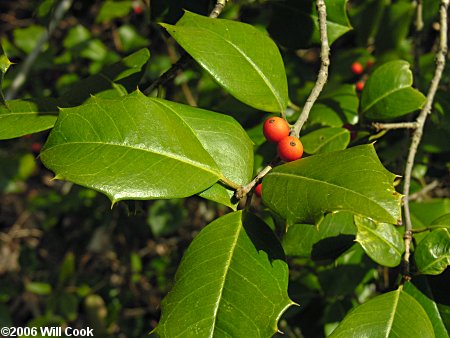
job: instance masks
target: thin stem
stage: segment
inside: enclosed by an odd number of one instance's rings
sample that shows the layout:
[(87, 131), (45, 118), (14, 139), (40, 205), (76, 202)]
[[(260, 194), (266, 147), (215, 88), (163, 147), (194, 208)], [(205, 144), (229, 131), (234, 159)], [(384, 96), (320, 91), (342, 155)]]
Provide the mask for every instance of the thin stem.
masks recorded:
[(371, 124), (376, 130), (377, 131), (383, 130), (400, 129), (415, 129), (419, 126), (417, 122), (411, 122), (391, 123), (381, 123), (375, 122)]
[(409, 198), (410, 201), (419, 199), (420, 198), (426, 195), (426, 194), (434, 189), (439, 186), (439, 181), (437, 180), (435, 180), (425, 186), (419, 191), (415, 193), (410, 195)]
[(40, 53), (45, 43), (47, 42), (64, 15), (68, 10), (71, 6), (73, 0), (62, 0), (57, 7), (51, 20), (47, 31), (43, 33), (32, 52), (29, 54), (23, 63), (20, 70), (12, 82), (11, 86), (4, 97), (8, 100), (10, 100), (14, 98), (19, 90), (25, 82), (28, 74), (36, 59)]
[(303, 110), (295, 124), (291, 132), (292, 137), (293, 136), (299, 137), (301, 129), (308, 118), (312, 107), (320, 94), (328, 78), (328, 68), (330, 63), (329, 58), (329, 46), (327, 33), (326, 8), (324, 0), (317, 0), (317, 9), (318, 13), (321, 43), (321, 51), (320, 55), (321, 59), (321, 64), (317, 80), (303, 108)]
[[(152, 92), (154, 90), (160, 86), (164, 85), (173, 79), (177, 75), (179, 71), (187, 67), (193, 59), (190, 55), (184, 52), (178, 60), (178, 61), (173, 64), (170, 69), (165, 72), (157, 79), (151, 83), (149, 87), (148, 87), (142, 92), (146, 95), (150, 95)], [(212, 18), (216, 18), (220, 15), (224, 8), (228, 0), (217, 0), (216, 4), (212, 11), (210, 12), (209, 17)]]
[(273, 166), (272, 165), (268, 165), (262, 170), (258, 173), (258, 174), (251, 182), (244, 186), (239, 188), (236, 192), (235, 195), (237, 199), (241, 199), (247, 195), (256, 184), (261, 179), (272, 170)]
[(421, 228), (412, 229), (412, 232), (415, 233), (419, 233), (423, 232), (430, 231), (437, 229), (448, 229), (448, 226), (438, 225), (432, 225), (434, 226), (430, 226)]
[(437, 90), (445, 65), (447, 50), (447, 15), (449, 0), (441, 0), (440, 9), (440, 27), (439, 48), (436, 57), (436, 69), (427, 94), (427, 101), (416, 120), (418, 125), (413, 134), (406, 164), (404, 177), (405, 177), (403, 193), (404, 194), (403, 203), (405, 218), (405, 236), (404, 234), (405, 247), (404, 264), (405, 268), (404, 275), (409, 277), (409, 269), (410, 249), (412, 238), (412, 227), (411, 216), (409, 206), (409, 194), (413, 167), (417, 150), (421, 140), (426, 119), (431, 110), (435, 94)]

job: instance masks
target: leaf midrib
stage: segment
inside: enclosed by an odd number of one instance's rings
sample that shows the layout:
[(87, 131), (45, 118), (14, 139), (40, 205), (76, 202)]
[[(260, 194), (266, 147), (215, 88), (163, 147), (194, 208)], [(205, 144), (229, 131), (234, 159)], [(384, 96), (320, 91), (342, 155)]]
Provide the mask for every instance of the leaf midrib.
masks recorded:
[[(242, 55), (245, 60), (249, 63), (256, 72), (262, 79), (276, 99), (281, 112), (285, 110), (282, 103), (283, 101), (280, 96), (271, 83), (258, 66), (246, 55), (244, 51), (230, 41), (225, 39), (223, 36), (213, 31), (200, 27), (196, 26), (197, 29), (206, 31), (215, 35), (220, 39), (224, 41), (234, 48), (238, 53)], [(189, 28), (187, 25), (184, 29)], [(199, 60), (198, 61), (199, 63), (203, 63)]]
[[(384, 211), (387, 211), (381, 205), (377, 203), (366, 196), (358, 192), (345, 187), (341, 186), (325, 181), (320, 181), (320, 180), (307, 177), (303, 176), (286, 173), (277, 172), (273, 172), (268, 175), (276, 175), (292, 177), (295, 179), (301, 179), (314, 182), (321, 184), (327, 185), (353, 193), (374, 204), (379, 207)], [(392, 218), (394, 217), (388, 213), (388, 215)]]
[(369, 110), (380, 101), (384, 99), (388, 96), (405, 89), (410, 88), (411, 88), (411, 84), (407, 85), (394, 89), (390, 91), (384, 92), (386, 93), (380, 96), (380, 97), (376, 99), (363, 110), (362, 113), (364, 113), (368, 111)]
[(386, 334), (386, 338), (389, 338), (390, 334), (390, 332), (392, 329), (393, 324), (395, 316), (395, 313), (398, 306), (400, 296), (401, 288), (401, 286), (395, 293), (396, 296), (393, 303), (392, 310), (388, 318)]
[(143, 151), (148, 153), (160, 155), (185, 163), (189, 164), (202, 170), (210, 173), (219, 178), (221, 178), (221, 173), (211, 170), (209, 166), (207, 167), (201, 165), (202, 163), (188, 159), (188, 158), (177, 156), (175, 154), (163, 152), (158, 152), (143, 148), (128, 146), (128, 145), (106, 142), (99, 142), (89, 141), (87, 142), (68, 142), (61, 144), (54, 145), (48, 148), (44, 149), (43, 153), (48, 150), (54, 149), (54, 148), (80, 144), (81, 145), (89, 145), (94, 144), (106, 146), (112, 146), (128, 148), (130, 150)]
[[(224, 272), (219, 294), (216, 301), (214, 309), (213, 308), (214, 313), (213, 315), (214, 321), (211, 327), (209, 337), (212, 338), (214, 337), (214, 333), (217, 320), (217, 315), (220, 305), (224, 288), (230, 268), (231, 263), (234, 253), (236, 249), (239, 236), (242, 230), (243, 226), (241, 222), (239, 222), (238, 230), (234, 238), (229, 251), (229, 255), (225, 263)], [(242, 221), (242, 218), (239, 219)]]

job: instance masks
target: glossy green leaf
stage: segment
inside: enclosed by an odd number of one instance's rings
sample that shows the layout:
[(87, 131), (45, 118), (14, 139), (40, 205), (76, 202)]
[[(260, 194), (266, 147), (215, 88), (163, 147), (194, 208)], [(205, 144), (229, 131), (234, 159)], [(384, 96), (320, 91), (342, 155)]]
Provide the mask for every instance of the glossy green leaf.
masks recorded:
[(430, 225), (434, 227), (441, 226), (446, 228), (450, 228), (450, 213), (448, 213), (446, 214), (441, 216), (434, 220)]
[(405, 249), (402, 235), (395, 228), (392, 224), (382, 223), (375, 222), (368, 218), (357, 216), (354, 217), (357, 230), (356, 240), (363, 248), (369, 257), (377, 263), (384, 266), (394, 267), (400, 264), (403, 253)]
[[(271, 1), (273, 13), (269, 27), (269, 31), (274, 38), (286, 47), (295, 49), (306, 48), (313, 44), (320, 44), (320, 34), (317, 11), (315, 6), (315, 2), (309, 1), (287, 0), (289, 1)], [(351, 30), (351, 26), (348, 20), (346, 12), (347, 0), (325, 0), (327, 11), (327, 34), (330, 45), (341, 36)]]
[(449, 334), (443, 322), (443, 319), (433, 295), (429, 284), (426, 279), (415, 276), (412, 282), (408, 282), (404, 284), (404, 291), (413, 297), (419, 302), (426, 312), (433, 326), (435, 337), (445, 338), (449, 338)]
[(5, 74), (11, 65), (12, 64), (3, 50), (3, 48), (1, 44), (0, 45), (0, 105), (5, 105), (5, 101), (3, 91), (3, 79)]
[(435, 338), (433, 327), (431, 322), (422, 306), (412, 297), (400, 287), (399, 289), (380, 295), (357, 307), (349, 313), (335, 330), (329, 337), (334, 338), (364, 337), (377, 338), (392, 338), (396, 337), (423, 338)]
[(287, 295), (288, 268), (283, 251), (272, 231), (263, 221), (253, 215), (238, 211), (226, 215), (216, 220), (203, 229), (194, 240), (184, 255), (175, 277), (175, 283), (173, 288), (162, 302), (162, 314), (160, 322), (154, 331), (161, 337), (270, 337), (276, 333), (278, 320), (283, 312), (293, 303)]
[(343, 128), (322, 128), (309, 133), (301, 138), (304, 147), (304, 151), (309, 154), (315, 154), (347, 149), (346, 148), (350, 141), (350, 133), (347, 129)]
[(141, 92), (135, 92), (127, 96), (112, 100), (101, 99), (94, 97), (87, 103), (77, 107), (61, 109), (60, 115), (41, 153), (41, 160), (50, 169), (56, 173), (56, 178), (68, 180), (104, 193), (113, 201), (133, 199), (175, 198), (188, 196), (204, 190), (223, 177), (217, 165), (202, 145), (190, 127), (182, 118), (184, 105), (177, 105), (177, 110), (169, 109), (163, 100), (147, 98)]
[(450, 234), (446, 228), (433, 230), (424, 238), (423, 238), (417, 246), (414, 257), (417, 267), (422, 274), (437, 275), (443, 272), (450, 264)]
[(312, 125), (318, 124), (323, 126), (340, 127), (345, 123), (356, 124), (358, 121), (358, 114), (359, 100), (356, 94), (354, 85), (343, 84), (336, 88), (331, 88), (327, 86), (324, 91), (320, 96), (318, 102), (313, 106), (307, 124)]
[(149, 49), (144, 48), (124, 58), (120, 61), (112, 65), (105, 67), (100, 73), (88, 77), (76, 83), (60, 97), (61, 104), (70, 106), (79, 105), (89, 99), (92, 95), (101, 93), (110, 90), (109, 97), (126, 95), (128, 91), (135, 90), (140, 80), (144, 68), (150, 57)]
[(433, 199), (427, 200), (419, 202), (413, 201), (410, 204), (411, 215), (413, 226), (413, 228), (421, 228), (426, 227), (438, 219), (450, 213), (450, 198), (435, 198)]
[(58, 109), (54, 100), (48, 99), (42, 99), (40, 100), (14, 100), (6, 101), (6, 106), (0, 106), (0, 139), (8, 139), (38, 132), (52, 128), (57, 118)]
[(285, 111), (288, 100), (287, 81), (283, 61), (276, 45), (269, 37), (254, 27), (244, 23), (221, 19), (214, 19), (202, 16), (190, 12), (186, 12), (175, 26), (164, 24), (163, 25), (179, 44), (224, 88), (237, 99), (255, 108), (271, 112), (278, 112)]
[[(166, 107), (166, 108), (176, 112), (181, 119), (186, 123), (201, 143), (203, 147), (212, 157), (217, 164), (223, 176), (239, 185), (247, 184), (251, 179), (253, 171), (253, 144), (245, 131), (239, 123), (231, 117), (226, 115), (218, 114), (188, 106), (182, 106), (184, 109), (179, 109), (180, 105), (169, 101), (161, 100), (156, 101)], [(200, 194), (200, 196), (223, 204), (234, 208), (236, 202), (232, 201), (234, 191), (228, 189), (224, 186), (218, 183)]]
[(423, 106), (426, 100), (425, 96), (417, 90), (411, 87), (413, 83), (413, 76), (408, 62), (400, 60), (396, 60), (387, 63), (376, 69), (368, 79), (364, 87), (361, 98), (361, 112), (366, 118), (382, 120), (399, 117), (419, 109)]
[(400, 205), (401, 195), (394, 191), (393, 181), (396, 176), (385, 169), (376, 155), (373, 145), (363, 145), (344, 150), (316, 155), (275, 167), (264, 179), (263, 200), (267, 206), (287, 220), (289, 224), (298, 223), (316, 224), (322, 219), (323, 215), (329, 212), (344, 210), (360, 215), (370, 217), (378, 221), (396, 224), (401, 218)]
[(305, 257), (316, 256), (328, 256), (332, 253), (338, 254), (348, 248), (348, 244), (353, 245), (354, 242), (355, 228), (353, 221), (353, 214), (346, 212), (337, 212), (326, 215), (323, 221), (317, 227), (310, 224), (296, 224), (289, 226), (283, 237), (282, 244), (286, 255), (291, 256)]

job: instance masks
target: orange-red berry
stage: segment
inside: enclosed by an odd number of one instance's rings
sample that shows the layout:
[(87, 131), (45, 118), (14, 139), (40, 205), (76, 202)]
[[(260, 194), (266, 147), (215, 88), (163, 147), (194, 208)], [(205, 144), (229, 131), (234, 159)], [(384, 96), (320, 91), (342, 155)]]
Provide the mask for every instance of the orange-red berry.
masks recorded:
[(257, 185), (256, 186), (254, 190), (255, 194), (259, 197), (262, 197), (262, 183), (260, 183)]
[(364, 89), (365, 83), (364, 81), (357, 81), (355, 85), (356, 86), (356, 90), (360, 92)]
[(278, 154), (282, 160), (287, 162), (294, 161), (301, 158), (303, 154), (303, 146), (301, 142), (297, 137), (293, 136), (287, 136), (281, 140), (278, 144)]
[(351, 69), (354, 75), (360, 75), (364, 72), (364, 68), (360, 62), (355, 62), (351, 64)]
[(143, 12), (143, 8), (139, 5), (137, 5), (133, 7), (133, 10), (135, 14), (139, 15)]
[(268, 141), (276, 143), (285, 137), (289, 135), (290, 131), (290, 127), (285, 119), (278, 117), (269, 117), (265, 122), (263, 126), (263, 131), (264, 135)]

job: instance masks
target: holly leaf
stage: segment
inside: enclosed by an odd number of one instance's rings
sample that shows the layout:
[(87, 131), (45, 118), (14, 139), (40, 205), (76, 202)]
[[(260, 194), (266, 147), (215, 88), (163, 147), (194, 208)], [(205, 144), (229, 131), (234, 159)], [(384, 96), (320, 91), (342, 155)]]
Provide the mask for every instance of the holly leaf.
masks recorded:
[(340, 150), (344, 150), (350, 142), (350, 133), (347, 129), (343, 128), (322, 128), (309, 133), (301, 138), (302, 143), (304, 147), (304, 151), (309, 154), (316, 154)]
[(376, 69), (368, 79), (364, 87), (361, 97), (361, 112), (366, 118), (379, 120), (390, 119), (402, 116), (419, 109), (424, 105), (426, 98), (421, 92), (411, 87), (413, 83), (413, 76), (408, 62), (401, 60), (396, 60), (384, 64)]
[(447, 228), (432, 230), (430, 233), (421, 240), (417, 246), (414, 257), (418, 269), (422, 274), (436, 275), (441, 274), (450, 264), (450, 235)]
[(0, 105), (0, 140), (14, 138), (46, 130), (52, 128), (57, 118), (58, 110), (55, 100), (47, 98), (47, 99), (14, 100), (6, 101), (6, 106)]
[(392, 224), (374, 222), (370, 219), (365, 217), (355, 216), (354, 218), (357, 229), (356, 241), (361, 245), (368, 256), (378, 264), (389, 267), (394, 267), (400, 264), (403, 253), (405, 249), (402, 236), (395, 228)]
[(283, 61), (276, 45), (268, 36), (249, 24), (223, 19), (214, 19), (202, 16), (186, 11), (182, 17), (175, 26), (167, 24), (161, 24), (183, 48), (227, 91), (237, 99), (255, 108), (270, 112), (280, 112), (285, 111), (288, 100), (287, 81)]
[(337, 212), (326, 215), (323, 221), (317, 227), (310, 224), (296, 224), (289, 226), (283, 237), (282, 244), (286, 255), (290, 256), (319, 258), (323, 259), (324, 257), (337, 256), (354, 244), (355, 233), (356, 233), (352, 214), (347, 212)]
[(329, 337), (332, 338), (365, 337), (369, 331), (371, 338), (392, 337), (410, 337), (431, 338), (435, 337), (432, 324), (423, 307), (411, 296), (401, 288), (376, 297), (357, 307), (349, 313)]
[(427, 280), (424, 276), (415, 276), (413, 282), (409, 282), (405, 283), (404, 287), (404, 291), (406, 292), (419, 302), (426, 312), (433, 326), (435, 337), (449, 338), (449, 334), (444, 324), (443, 318), (437, 303), (433, 294), (433, 290)]
[(397, 224), (401, 219), (400, 205), (401, 195), (394, 190), (393, 181), (396, 176), (385, 169), (378, 158), (373, 145), (363, 145), (344, 150), (316, 155), (275, 167), (263, 180), (263, 201), (268, 207), (287, 220), (289, 224), (299, 223), (318, 224), (326, 213), (343, 210), (362, 216), (370, 217), (381, 222)]
[[(311, 44), (320, 44), (320, 34), (317, 11), (313, 1), (306, 1), (288, 0), (286, 1), (272, 1), (271, 3), (273, 14), (268, 28), (271, 35), (284, 46), (293, 49), (309, 48)], [(327, 30), (328, 40), (330, 45), (338, 38), (352, 29), (346, 13), (347, 0), (325, 0), (327, 11)]]
[(162, 303), (162, 313), (160, 322), (154, 331), (162, 338), (169, 337), (213, 337), (225, 335), (235, 337), (270, 337), (277, 332), (277, 322), (283, 312), (293, 303), (287, 295), (288, 275), (288, 268), (282, 248), (271, 230), (262, 220), (251, 214), (238, 211), (226, 215), (216, 220), (204, 228), (196, 237), (184, 255), (175, 277), (175, 284)]
[[(218, 166), (222, 174), (229, 180), (239, 185), (244, 185), (250, 181), (253, 173), (253, 144), (248, 135), (242, 127), (236, 120), (229, 116), (221, 114), (215, 114), (208, 111), (179, 104), (164, 100), (156, 100), (154, 101), (172, 111), (180, 117), (192, 131), (198, 139), (204, 148), (212, 157)], [(199, 194), (199, 196), (224, 204), (234, 209), (237, 203), (233, 198), (234, 192), (222, 184), (217, 183)]]
[(47, 167), (55, 172), (58, 179), (64, 179), (99, 191), (107, 195), (113, 202), (125, 199), (179, 198), (188, 196), (201, 192), (219, 180), (227, 180), (212, 157), (204, 147), (187, 122), (182, 118), (191, 110), (184, 105), (178, 104), (175, 109), (163, 100), (145, 97), (141, 92), (135, 92), (129, 95), (110, 100), (94, 97), (86, 103), (77, 107), (61, 109), (60, 115), (41, 153), (41, 160)]

